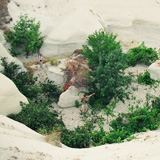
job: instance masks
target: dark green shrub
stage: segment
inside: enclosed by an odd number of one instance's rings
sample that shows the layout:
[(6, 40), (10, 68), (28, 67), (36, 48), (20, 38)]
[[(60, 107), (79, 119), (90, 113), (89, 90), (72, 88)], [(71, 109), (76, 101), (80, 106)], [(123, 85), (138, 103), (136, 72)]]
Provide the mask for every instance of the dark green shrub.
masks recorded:
[(101, 124), (100, 129), (99, 131), (93, 131), (91, 134), (92, 145), (94, 146), (98, 146), (102, 144), (102, 140), (106, 135), (107, 132), (105, 131), (102, 125)]
[(8, 64), (6, 60), (6, 58), (1, 58), (2, 62), (1, 65), (5, 68), (2, 71), (3, 74), (13, 81), (21, 93), (27, 97), (27, 98), (32, 99), (36, 99), (41, 92), (41, 89), (35, 84), (37, 80), (37, 78), (35, 78), (31, 77), (29, 73), (27, 72), (21, 72), (19, 71), (20, 67), (16, 64), (13, 62), (12, 62)]
[(90, 98), (90, 104), (96, 104), (104, 106), (108, 104), (112, 98), (119, 98), (120, 100), (124, 100), (122, 99), (127, 96), (125, 89), (129, 85), (130, 81), (129, 77), (124, 75), (124, 70), (126, 69), (127, 65), (125, 54), (122, 53), (122, 49), (121, 48), (120, 43), (115, 40), (117, 36), (112, 34), (104, 31), (105, 30), (101, 30), (93, 34), (88, 36), (87, 43), (87, 45), (83, 45), (83, 50), (80, 52), (87, 58), (89, 66), (92, 70), (88, 72), (89, 86), (89, 92), (91, 93), (95, 93), (95, 95)]
[(106, 134), (107, 135), (103, 137), (101, 141), (101, 145), (107, 143), (111, 144), (112, 143), (119, 143), (123, 141), (123, 140), (129, 136), (129, 134), (124, 129), (118, 130), (120, 129), (116, 130), (112, 130)]
[(79, 105), (80, 105), (78, 100), (75, 100), (75, 105), (78, 109)]
[(160, 114), (160, 97), (155, 97), (152, 101), (152, 108), (157, 110), (157, 112), (158, 110)]
[(39, 82), (41, 83), (36, 84), (37, 80), (37, 77), (33, 78), (34, 77), (30, 76), (29, 72), (20, 72), (20, 67), (14, 63), (12, 62), (8, 64), (6, 60), (6, 58), (1, 58), (2, 62), (1, 64), (4, 68), (2, 71), (3, 74), (13, 81), (21, 93), (27, 97), (28, 99), (36, 101), (36, 102), (41, 100), (42, 99), (46, 100), (49, 103), (56, 101), (56, 103), (59, 96), (61, 93), (60, 89), (54, 84), (54, 82), (48, 79), (45, 79), (44, 82)]
[(25, 52), (27, 56), (36, 52), (39, 50), (43, 42), (44, 38), (45, 37), (41, 36), (41, 32), (39, 32), (40, 24), (40, 22), (38, 22), (36, 23), (34, 18), (28, 18), (28, 16), (26, 15), (21, 15), (19, 18), (19, 20), (15, 25), (5, 36), (6, 41), (10, 43), (11, 43), (11, 54), (14, 56), (21, 54), (23, 52)]
[(58, 99), (61, 93), (61, 92), (58, 86), (56, 85), (55, 85), (54, 81), (52, 81), (47, 78), (43, 81), (45, 82), (40, 82), (40, 85), (42, 89), (43, 94), (45, 97), (46, 98), (52, 102), (55, 101), (57, 102)]
[(129, 50), (127, 54), (128, 64), (131, 66), (135, 66), (136, 64), (140, 64), (142, 63), (148, 65), (149, 65), (156, 61), (157, 59), (158, 61), (158, 54), (156, 50), (152, 48), (148, 48), (144, 45), (144, 41), (139, 47), (136, 47)]
[(53, 127), (57, 125), (57, 124), (63, 126), (63, 122), (59, 119), (58, 118), (58, 113), (55, 111), (54, 110), (50, 111), (51, 108), (54, 108), (51, 106), (47, 104), (49, 103), (43, 102), (42, 101), (38, 103), (31, 102), (28, 104), (21, 103), (22, 109), (20, 113), (15, 115), (12, 114), (8, 116), (8, 117), (24, 124), (30, 128), (36, 131), (37, 131), (41, 128), (45, 129), (48, 133), (53, 129)]
[[(120, 114), (119, 115), (115, 120), (111, 121), (110, 126), (112, 128), (109, 132), (105, 132), (103, 128), (102, 127), (100, 131), (96, 131), (91, 134), (92, 135), (92, 140), (94, 145), (101, 145), (107, 143), (117, 143), (121, 142), (125, 139), (129, 139), (131, 136), (132, 135), (138, 132), (144, 132), (148, 129), (150, 130), (154, 130), (158, 128), (160, 123), (160, 114), (159, 116), (160, 111), (158, 105), (159, 107), (159, 97), (158, 99), (156, 98), (152, 103), (153, 107), (152, 108), (148, 107), (138, 108), (134, 110), (133, 108), (130, 108), (130, 112), (125, 114), (124, 113)], [(95, 144), (94, 142), (95, 140)]]
[(155, 80), (150, 77), (150, 73), (147, 71), (145, 71), (143, 75), (138, 75), (138, 83), (140, 84), (151, 85), (155, 83)]
[(84, 126), (79, 127), (79, 126), (72, 131), (70, 130), (64, 129), (61, 134), (61, 142), (66, 145), (70, 147), (77, 148), (88, 148), (91, 143), (91, 137), (90, 135), (92, 131), (93, 127), (93, 126), (89, 124), (85, 124)]
[(122, 128), (126, 130), (129, 135), (133, 134), (137, 132), (142, 132), (147, 130), (145, 129), (149, 129), (152, 130), (157, 129), (158, 125), (160, 119), (157, 116), (158, 112), (154, 109), (149, 109), (145, 107), (143, 108), (139, 108), (135, 110), (135, 111), (131, 109), (131, 112), (127, 114), (123, 114), (119, 115), (119, 117), (111, 122), (111, 126), (113, 129), (114, 130), (122, 130)]
[(3, 67), (2, 73), (10, 79), (12, 80), (16, 78), (17, 73), (19, 72), (20, 66), (16, 64), (13, 62), (12, 61), (9, 65), (6, 59), (6, 57), (2, 57), (4, 58), (1, 58), (1, 62), (2, 60), (1, 64)]

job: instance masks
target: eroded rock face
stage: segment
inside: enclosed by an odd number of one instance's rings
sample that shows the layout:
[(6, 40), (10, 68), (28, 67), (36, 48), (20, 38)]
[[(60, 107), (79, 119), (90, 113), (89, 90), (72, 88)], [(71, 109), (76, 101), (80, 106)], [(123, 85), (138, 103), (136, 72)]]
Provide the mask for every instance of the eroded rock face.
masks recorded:
[(88, 160), (95, 160), (100, 159), (98, 160), (111, 159), (109, 160), (117, 159), (128, 159), (128, 157), (133, 158), (137, 160), (158, 160), (160, 156), (159, 157), (160, 137), (160, 130), (153, 131), (149, 131), (145, 133), (138, 133), (133, 136), (137, 137), (131, 141), (118, 144), (119, 143), (111, 144), (106, 144), (101, 146), (82, 149), (75, 149), (63, 146), (62, 144), (62, 148), (54, 146), (50, 144), (45, 141), (45, 137), (35, 132), (24, 125), (18, 122), (12, 120), (4, 116), (0, 115), (0, 155), (1, 159), (5, 160), (12, 159), (27, 160), (31, 159), (38, 160), (42, 159), (47, 160), (66, 160), (66, 158), (73, 160), (79, 159)]
[(157, 61), (151, 64), (148, 68), (148, 70), (152, 79), (157, 80), (159, 80), (160, 78), (160, 60), (157, 60)]
[(20, 102), (28, 103), (28, 101), (26, 97), (20, 93), (16, 86), (15, 85), (12, 81), (2, 74), (0, 72), (0, 85), (1, 83), (0, 88), (0, 114), (4, 115), (15, 114), (19, 113), (21, 110)]
[(112, 1), (108, 0), (101, 0), (101, 2), (98, 0), (77, 0), (79, 1), (71, 0), (35, 0), (34, 2), (31, 0), (24, 1), (26, 0), (14, 0), (9, 3), (8, 8), (10, 14), (13, 19), (12, 25), (18, 20), (18, 16), (22, 13), (23, 14), (27, 13), (31, 17), (36, 17), (37, 20), (41, 22), (41, 30), (43, 35), (46, 35), (46, 38), (42, 47), (40, 51), (42, 55), (48, 57), (54, 56), (71, 55), (74, 49), (80, 48), (86, 41), (88, 35), (101, 28), (118, 35), (117, 40), (120, 40), (123, 47), (125, 51), (130, 48), (136, 47), (144, 41), (146, 46), (153, 47), (159, 47), (159, 43), (160, 39), (159, 35), (160, 31), (160, 22), (158, 17), (160, 14), (160, 4), (158, 0), (155, 1), (151, 0), (116, 0)]
[[(0, 43), (0, 59), (4, 57), (6, 57), (6, 61), (9, 63), (13, 62), (19, 65), (21, 69), (21, 71), (26, 71), (26, 70), (23, 65), (21, 61), (20, 61), (16, 58), (11, 56), (3, 45)], [(3, 68), (3, 66), (1, 66), (1, 59), (0, 61), (0, 72)]]
[(61, 60), (60, 59), (57, 66), (49, 66), (48, 69), (47, 73), (48, 79), (54, 81), (56, 85), (60, 87), (62, 90), (64, 85), (65, 79), (65, 73), (63, 71), (64, 68), (66, 68), (65, 63), (66, 60), (64, 59)]
[(70, 86), (66, 91), (61, 94), (59, 98), (58, 105), (59, 107), (64, 108), (74, 107), (75, 105), (75, 100), (80, 100), (79, 96), (78, 96), (80, 89), (77, 88), (73, 86)]

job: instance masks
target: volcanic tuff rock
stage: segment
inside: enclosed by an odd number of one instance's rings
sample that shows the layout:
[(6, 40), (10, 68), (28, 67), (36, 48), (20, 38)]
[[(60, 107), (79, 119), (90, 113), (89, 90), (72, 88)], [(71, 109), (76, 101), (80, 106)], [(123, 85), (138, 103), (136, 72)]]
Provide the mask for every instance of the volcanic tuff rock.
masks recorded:
[(28, 103), (28, 101), (26, 97), (20, 93), (16, 86), (15, 85), (12, 81), (2, 74), (0, 72), (0, 85), (1, 83), (0, 88), (0, 114), (3, 115), (16, 114), (20, 112), (21, 110), (20, 102)]
[(41, 22), (41, 30), (43, 35), (46, 35), (46, 38), (42, 47), (40, 51), (44, 56), (48, 57), (66, 55), (70, 55), (75, 49), (80, 48), (85, 42), (89, 34), (91, 34), (96, 30), (103, 28), (108, 31), (118, 35), (117, 40), (120, 40), (124, 50), (137, 46), (143, 41), (144, 41), (147, 46), (152, 47), (160, 47), (160, 17), (159, 19), (160, 11), (160, 5), (159, 0), (111, 0), (77, 0), (79, 1), (73, 0), (26, 0), (12, 0), (8, 5), (8, 9), (9, 13), (13, 19), (11, 26), (18, 20), (18, 16), (22, 13), (23, 14), (27, 13), (31, 17), (36, 17), (36, 21), (37, 20)]

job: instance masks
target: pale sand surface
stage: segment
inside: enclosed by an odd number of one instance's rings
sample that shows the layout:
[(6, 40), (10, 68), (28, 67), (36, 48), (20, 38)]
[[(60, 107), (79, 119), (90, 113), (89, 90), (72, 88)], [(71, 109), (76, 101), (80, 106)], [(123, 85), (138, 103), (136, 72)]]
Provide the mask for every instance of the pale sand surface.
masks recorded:
[(160, 160), (160, 130), (153, 131), (149, 131), (145, 133), (141, 133), (135, 134), (137, 138), (129, 142), (120, 143), (112, 144), (107, 144), (102, 146), (85, 149), (74, 149), (63, 146), (60, 148), (52, 145), (45, 142), (44, 137), (35, 132), (23, 125), (8, 118), (4, 116), (0, 116), (0, 160), (16, 160), (14, 159), (22, 160)]

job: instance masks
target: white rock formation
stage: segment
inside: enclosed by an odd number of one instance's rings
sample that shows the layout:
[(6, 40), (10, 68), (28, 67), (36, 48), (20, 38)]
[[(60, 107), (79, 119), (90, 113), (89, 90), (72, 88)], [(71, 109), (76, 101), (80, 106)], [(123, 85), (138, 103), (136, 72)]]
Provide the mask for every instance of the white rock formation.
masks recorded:
[(8, 5), (9, 12), (14, 21), (11, 25), (17, 21), (19, 16), (21, 12), (22, 14), (27, 13), (31, 17), (36, 17), (37, 20), (41, 22), (41, 30), (43, 35), (47, 35), (43, 45), (41, 49), (41, 53), (46, 57), (55, 56), (60, 56), (63, 54), (67, 55), (72, 53), (74, 49), (81, 48), (81, 44), (84, 44), (88, 35), (101, 28), (118, 35), (118, 40), (120, 40), (123, 47), (126, 50), (130, 48), (138, 46), (143, 41), (145, 42), (146, 46), (159, 48), (160, 44), (159, 45), (160, 39), (159, 35), (160, 29), (160, 22), (159, 18), (160, 12), (160, 5), (159, 0), (111, 0), (113, 1), (107, 0), (65, 0), (34, 0), (34, 2), (31, 0), (12, 0)]
[(57, 86), (61, 86), (59, 87), (62, 88), (64, 84), (65, 79), (65, 75), (62, 69), (65, 69), (66, 68), (65, 63), (66, 59), (61, 59), (63, 60), (59, 60), (58, 64), (59, 63), (57, 66), (53, 66), (49, 65), (47, 73), (48, 79), (54, 81)]
[(52, 66), (48, 68), (48, 71), (47, 75), (48, 73), (48, 78), (53, 81), (55, 82), (55, 84), (62, 87), (63, 86), (64, 78), (64, 74), (61, 69), (55, 66), (56, 67)]
[(75, 105), (75, 100), (80, 100), (79, 96), (78, 95), (80, 90), (73, 86), (70, 86), (66, 91), (61, 94), (59, 98), (58, 105), (59, 107), (64, 108), (74, 107)]
[(160, 60), (157, 60), (157, 61), (151, 64), (148, 68), (148, 70), (152, 79), (156, 80), (160, 80)]
[(28, 102), (25, 96), (21, 94), (15, 85), (12, 81), (2, 74), (0, 72), (0, 85), (1, 83), (0, 88), (0, 114), (4, 115), (15, 114), (19, 113), (21, 110), (20, 102), (28, 103)]
[[(6, 57), (7, 59), (5, 60), (9, 63), (13, 62), (17, 64), (21, 67), (21, 71), (26, 71), (26, 70), (23, 65), (21, 61), (18, 60), (18, 59), (11, 56), (3, 45), (0, 43), (0, 58)], [(1, 59), (0, 61), (0, 72), (3, 68), (3, 66), (1, 66)]]
[(5, 44), (6, 42), (3, 35), (3, 31), (1, 29), (0, 32), (0, 43)]
[(3, 160), (15, 159), (24, 160), (34, 159), (35, 160), (67, 160), (65, 159), (74, 160), (102, 160), (106, 159), (113, 160), (132, 160), (130, 159), (139, 160), (156, 160), (160, 159), (159, 151), (160, 145), (160, 130), (153, 131), (149, 131), (145, 133), (139, 133), (134, 136), (138, 138), (128, 142), (112, 144), (107, 144), (102, 146), (89, 148), (90, 149), (74, 149), (66, 147), (62, 145), (62, 148), (57, 147), (45, 142), (45, 137), (41, 136), (40, 134), (36, 133), (27, 127), (4, 116), (0, 115), (0, 158)]

